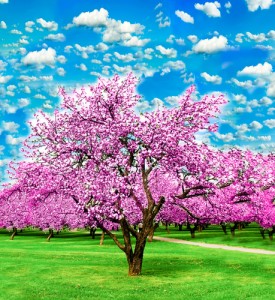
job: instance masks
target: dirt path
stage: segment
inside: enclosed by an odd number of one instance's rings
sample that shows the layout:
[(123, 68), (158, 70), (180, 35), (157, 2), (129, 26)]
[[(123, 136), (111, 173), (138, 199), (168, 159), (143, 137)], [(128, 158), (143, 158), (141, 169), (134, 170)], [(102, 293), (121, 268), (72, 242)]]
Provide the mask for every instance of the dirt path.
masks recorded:
[(213, 248), (226, 250), (233, 251), (238, 251), (243, 252), (260, 254), (271, 255), (275, 255), (275, 251), (263, 250), (264, 249), (247, 248), (241, 247), (231, 246), (216, 244), (210, 244), (198, 242), (193, 242), (187, 241), (171, 238), (159, 237), (155, 236), (154, 239), (155, 240), (161, 241), (168, 242), (183, 244), (208, 248)]

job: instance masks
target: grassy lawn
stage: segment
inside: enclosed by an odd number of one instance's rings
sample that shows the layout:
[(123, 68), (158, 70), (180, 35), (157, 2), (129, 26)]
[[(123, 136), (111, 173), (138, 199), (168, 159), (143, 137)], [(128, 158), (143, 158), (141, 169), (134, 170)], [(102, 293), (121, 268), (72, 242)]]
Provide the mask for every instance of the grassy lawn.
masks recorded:
[(99, 246), (99, 235), (92, 241), (87, 232), (64, 232), (54, 238), (50, 242), (46, 242), (46, 237), (43, 233), (25, 230), (11, 241), (6, 231), (0, 231), (0, 299), (10, 300), (55, 299), (59, 300), (80, 299), (186, 299), (275, 299), (275, 256), (270, 256), (255, 254), (234, 252), (215, 249), (205, 249), (198, 247), (161, 242), (147, 243), (142, 276), (134, 278), (127, 277), (127, 266), (125, 256), (113, 243), (110, 239), (106, 238), (103, 246)]
[(169, 234), (163, 225), (157, 229), (155, 235), (159, 236), (175, 238), (195, 242), (200, 242), (216, 244), (223, 244), (233, 246), (238, 246), (242, 247), (255, 248), (268, 250), (275, 251), (275, 235), (274, 237), (274, 241), (270, 241), (267, 233), (265, 234), (266, 238), (264, 240), (260, 234), (260, 230), (257, 224), (252, 223), (245, 228), (241, 230), (235, 229), (235, 237), (232, 237), (229, 228), (227, 229), (228, 233), (227, 235), (224, 234), (220, 226), (210, 226), (201, 232), (195, 232), (195, 238), (191, 238), (190, 232), (186, 230), (186, 227), (183, 227), (183, 231), (179, 231), (174, 225), (169, 226), (170, 233)]

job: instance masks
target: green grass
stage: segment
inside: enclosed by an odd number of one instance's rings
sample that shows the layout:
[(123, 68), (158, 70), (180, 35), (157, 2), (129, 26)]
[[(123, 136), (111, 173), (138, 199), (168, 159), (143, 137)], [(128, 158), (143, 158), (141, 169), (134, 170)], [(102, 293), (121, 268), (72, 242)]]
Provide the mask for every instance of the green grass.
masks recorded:
[(186, 230), (186, 227), (183, 227), (183, 231), (179, 231), (174, 225), (169, 226), (170, 233), (167, 233), (166, 229), (162, 226), (156, 230), (155, 235), (165, 237), (177, 238), (180, 239), (195, 242), (201, 242), (215, 244), (223, 244), (231, 246), (237, 246), (242, 247), (263, 249), (268, 250), (275, 251), (275, 235), (274, 237), (274, 241), (270, 241), (267, 233), (265, 234), (266, 238), (264, 240), (260, 234), (260, 230), (258, 224), (252, 223), (245, 228), (241, 230), (235, 229), (235, 237), (232, 237), (229, 228), (227, 229), (228, 233), (227, 235), (224, 234), (220, 226), (210, 226), (201, 232), (195, 232), (195, 238), (191, 238), (190, 232)]
[(236, 299), (275, 299), (275, 256), (270, 256), (213, 249), (206, 249), (198, 247), (162, 242), (147, 243), (145, 254), (142, 276), (133, 278), (127, 276), (127, 266), (125, 256), (113, 243), (110, 239), (106, 238), (103, 246), (99, 246), (99, 235), (92, 241), (86, 232), (64, 232), (54, 238), (50, 242), (46, 242), (46, 236), (39, 232), (25, 230), (11, 241), (8, 234), (4, 231), (0, 231), (0, 299), (10, 300), (55, 299), (59, 300), (78, 299), (129, 299), (133, 300), (146, 299)]

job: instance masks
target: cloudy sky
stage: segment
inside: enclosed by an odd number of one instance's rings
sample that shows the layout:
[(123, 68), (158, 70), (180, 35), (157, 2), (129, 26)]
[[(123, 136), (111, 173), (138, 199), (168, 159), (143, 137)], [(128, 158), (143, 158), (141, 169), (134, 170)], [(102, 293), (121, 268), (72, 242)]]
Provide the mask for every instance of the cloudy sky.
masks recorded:
[(271, 0), (236, 0), (207, 2), (198, 0), (76, 0), (0, 0), (0, 173), (2, 177), (6, 165), (11, 159), (20, 158), (20, 144), (29, 133), (26, 122), (38, 108), (51, 112), (59, 100), (56, 94), (57, 86), (64, 86), (70, 88), (91, 84), (100, 76), (111, 76), (116, 73), (124, 75), (131, 71), (141, 79), (137, 90), (143, 97), (138, 110), (149, 110), (161, 105), (173, 106), (177, 104), (178, 96), (191, 84), (197, 85), (198, 97), (210, 93), (224, 93), (229, 101), (220, 118), (220, 128), (218, 133), (203, 137), (218, 147), (228, 147), (236, 145), (261, 151), (275, 151), (275, 74), (274, 70), (275, 52), (275, 2)]

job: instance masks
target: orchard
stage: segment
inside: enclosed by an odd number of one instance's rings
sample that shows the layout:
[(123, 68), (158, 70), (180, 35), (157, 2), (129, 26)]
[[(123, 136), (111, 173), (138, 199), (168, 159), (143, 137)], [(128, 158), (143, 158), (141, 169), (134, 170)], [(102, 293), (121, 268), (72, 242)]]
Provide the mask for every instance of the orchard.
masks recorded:
[[(50, 237), (54, 230), (85, 228), (99, 228), (113, 239), (114, 243), (125, 253), (128, 264), (128, 274), (132, 276), (141, 275), (144, 251), (148, 237), (151, 238), (159, 223), (189, 224), (191, 230), (207, 224), (239, 224), (243, 222), (255, 222), (273, 234), (275, 226), (275, 154), (260, 154), (247, 150), (233, 149), (222, 151), (211, 146), (197, 141), (196, 134), (219, 129), (214, 121), (219, 117), (221, 107), (227, 103), (224, 96), (205, 96), (198, 101), (193, 96), (196, 88), (192, 85), (180, 98), (178, 107), (171, 108), (163, 107), (143, 114), (137, 112), (136, 107), (141, 98), (136, 93), (137, 78), (130, 74), (123, 79), (117, 75), (109, 79), (99, 78), (97, 84), (67, 94), (64, 88), (60, 88), (61, 108), (50, 115), (38, 110), (30, 124), (31, 133), (21, 148), (27, 161), (10, 164), (11, 183), (3, 186), (0, 196), (0, 227), (14, 230), (32, 226), (45, 230), (50, 230)], [(120, 228), (124, 240), (119, 240), (113, 229)]]

